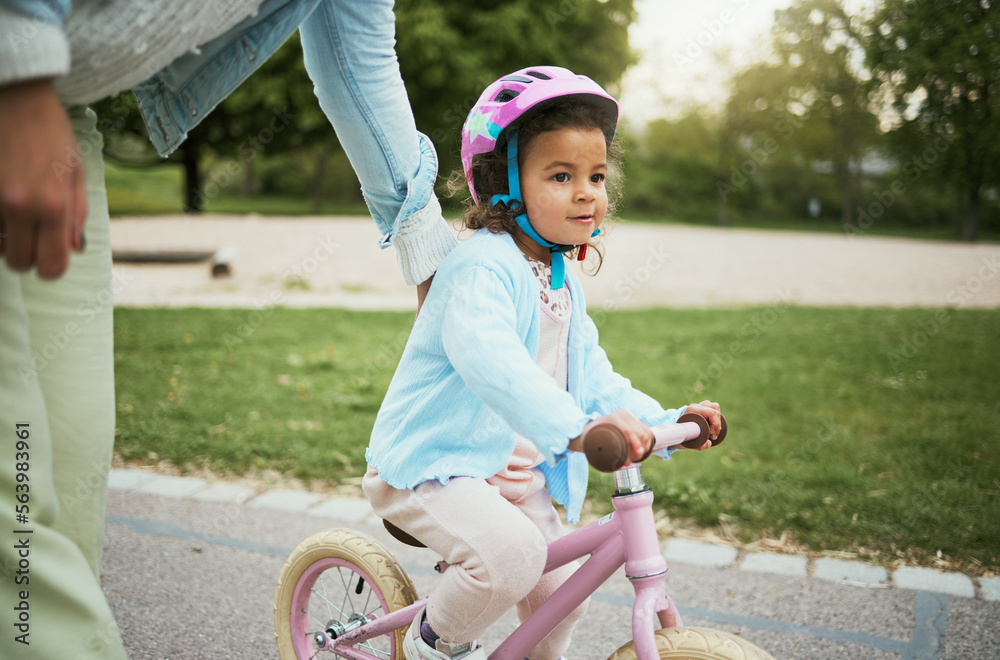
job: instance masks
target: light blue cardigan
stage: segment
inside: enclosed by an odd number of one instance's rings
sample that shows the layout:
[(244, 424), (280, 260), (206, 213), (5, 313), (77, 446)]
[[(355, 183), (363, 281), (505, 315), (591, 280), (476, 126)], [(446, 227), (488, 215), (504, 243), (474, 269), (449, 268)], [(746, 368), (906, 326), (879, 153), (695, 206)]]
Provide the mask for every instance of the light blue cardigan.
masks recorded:
[(514, 449), (517, 433), (533, 441), (547, 461), (541, 465), (551, 497), (566, 507), (569, 522), (578, 522), (588, 480), (588, 465), (583, 454), (567, 450), (569, 440), (579, 435), (588, 421), (620, 409), (628, 409), (649, 426), (675, 422), (683, 410), (664, 410), (655, 400), (633, 388), (627, 379), (615, 373), (598, 341), (598, 330), (587, 314), (580, 282), (570, 268), (565, 271), (572, 302), (568, 357), (568, 389), (564, 390), (536, 364), (540, 309), (538, 285), (530, 266), (508, 234), (495, 235), (483, 229), (473, 235), (444, 259), (418, 316), (375, 423), (366, 458), (385, 481), (395, 488), (408, 489), (430, 479), (445, 482), (456, 476), (487, 478), (501, 470)]

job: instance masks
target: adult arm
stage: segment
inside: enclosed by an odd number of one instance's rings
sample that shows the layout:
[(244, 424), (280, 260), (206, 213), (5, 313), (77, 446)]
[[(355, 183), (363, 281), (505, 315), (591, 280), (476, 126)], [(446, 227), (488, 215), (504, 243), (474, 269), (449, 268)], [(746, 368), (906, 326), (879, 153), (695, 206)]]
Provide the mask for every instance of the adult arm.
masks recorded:
[(300, 28), (306, 67), (314, 84), (318, 102), (332, 124), (358, 176), (367, 205), (383, 236), (380, 245), (384, 248), (394, 244), (398, 263), (408, 285), (424, 284), (423, 293), (441, 261), (458, 243), (443, 217), (433, 188), (437, 173), (437, 156), (429, 139), (417, 132), (395, 53), (395, 20), (391, 0), (364, 3), (357, 0), (323, 0)]
[(70, 249), (82, 249), (81, 232), (87, 211), (83, 171), (69, 119), (52, 86), (52, 78), (69, 70), (69, 47), (61, 26), (70, 3), (14, 2), (0, 2), (0, 121), (0, 254), (14, 271), (26, 271), (36, 266), (39, 276), (55, 279), (64, 273), (68, 263)]

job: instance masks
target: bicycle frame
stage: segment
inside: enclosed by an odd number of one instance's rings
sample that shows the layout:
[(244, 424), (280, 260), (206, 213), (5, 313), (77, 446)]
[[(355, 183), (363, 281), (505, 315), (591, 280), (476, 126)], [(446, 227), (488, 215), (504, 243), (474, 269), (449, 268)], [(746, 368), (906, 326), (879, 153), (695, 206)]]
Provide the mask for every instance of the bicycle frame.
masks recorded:
[[(655, 660), (658, 656), (654, 636), (655, 631), (654, 614), (661, 627), (683, 626), (679, 613), (666, 592), (665, 577), (668, 567), (660, 549), (652, 510), (653, 494), (643, 483), (640, 466), (636, 464), (614, 472), (616, 491), (613, 498), (614, 512), (549, 544), (545, 573), (588, 555), (590, 556), (563, 585), (488, 656), (489, 660), (523, 660), (534, 647), (622, 566), (635, 591), (636, 596), (632, 616), (632, 635), (639, 660)], [(425, 596), (411, 605), (374, 620), (337, 638), (320, 650), (330, 650), (352, 660), (379, 660), (352, 647), (374, 637), (390, 633), (409, 624), (428, 600)], [(698, 436), (700, 429), (693, 422), (654, 428), (655, 452)]]

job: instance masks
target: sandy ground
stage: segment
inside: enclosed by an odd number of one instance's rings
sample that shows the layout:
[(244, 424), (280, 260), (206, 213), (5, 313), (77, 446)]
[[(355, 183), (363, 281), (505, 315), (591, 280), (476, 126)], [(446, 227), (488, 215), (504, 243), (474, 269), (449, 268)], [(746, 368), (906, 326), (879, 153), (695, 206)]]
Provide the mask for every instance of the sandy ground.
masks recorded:
[[(868, 236), (620, 223), (611, 227), (605, 240), (605, 261), (598, 276), (581, 278), (591, 310), (657, 306), (702, 307), (786, 304), (829, 306), (951, 307), (1000, 308), (999, 245), (974, 245)], [(119, 218), (112, 222), (112, 247), (115, 252), (169, 250), (232, 250), (231, 276), (212, 279), (210, 261), (183, 265), (115, 263), (114, 295), (117, 306), (153, 306), (257, 307), (276, 304), (294, 307), (327, 306), (361, 309), (414, 309), (415, 293), (402, 281), (392, 249), (379, 250), (377, 227), (368, 218), (289, 218), (207, 215), (198, 217)]]

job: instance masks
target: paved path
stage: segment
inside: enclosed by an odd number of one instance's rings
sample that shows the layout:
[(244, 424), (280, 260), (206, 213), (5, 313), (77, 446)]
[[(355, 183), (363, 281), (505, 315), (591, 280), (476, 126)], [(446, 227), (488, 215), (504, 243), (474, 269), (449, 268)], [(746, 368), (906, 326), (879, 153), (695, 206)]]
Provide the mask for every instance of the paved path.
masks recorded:
[[(434, 587), (434, 553), (405, 547), (387, 536), (363, 499), (324, 499), (317, 494), (283, 490), (259, 492), (247, 487), (192, 478), (168, 477), (143, 471), (112, 470), (110, 481), (103, 583), (133, 660), (223, 658), (274, 659), (272, 608), (275, 582), (285, 559), (299, 541), (318, 530), (349, 526), (381, 539), (401, 560), (422, 594)], [(964, 575), (904, 567), (891, 572), (859, 562), (763, 553), (742, 554), (731, 548), (673, 538), (663, 545), (671, 568), (667, 584), (688, 625), (710, 626), (738, 634), (769, 650), (777, 658), (990, 659), (1000, 657), (1000, 578), (972, 580)], [(606, 657), (627, 640), (632, 590), (623, 576), (615, 576), (599, 589), (569, 653), (576, 660), (594, 660)], [(494, 626), (483, 641), (494, 644), (514, 623), (512, 614)]]
[[(598, 276), (582, 278), (591, 310), (665, 305), (683, 307), (766, 305), (778, 303), (826, 306), (955, 307), (1000, 308), (1000, 244), (977, 245), (853, 235), (620, 223), (609, 228), (603, 266)], [(206, 216), (193, 220), (184, 216), (117, 220), (112, 223), (112, 246), (116, 252), (158, 250), (215, 250), (229, 245), (234, 252), (231, 277), (212, 279), (207, 263), (180, 265), (118, 263), (115, 268), (114, 298), (117, 305), (248, 307), (276, 304), (291, 306), (331, 306), (364, 309), (412, 309), (415, 304), (414, 292), (402, 282), (392, 249), (380, 250), (375, 246), (379, 236), (371, 220), (355, 218), (275, 218)]]
[[(374, 535), (398, 553), (422, 594), (433, 588), (435, 556), (389, 540), (362, 499), (330, 499), (295, 491), (264, 492), (189, 478), (152, 477), (148, 472), (112, 471), (103, 582), (133, 660), (219, 658), (274, 659), (271, 605), (276, 579), (285, 558), (300, 540), (321, 529), (346, 525)], [(731, 548), (673, 538), (663, 546), (672, 567), (668, 585), (688, 624), (706, 625), (741, 634), (781, 658), (991, 659), (1000, 657), (1000, 578), (974, 580), (960, 574), (905, 567), (891, 572), (859, 562), (764, 553), (742, 554)], [(630, 224), (621, 224), (608, 233), (606, 259), (599, 277), (582, 279), (592, 310), (665, 305), (695, 307), (794, 303), (807, 305), (1000, 307), (999, 246), (940, 243), (871, 237)], [(392, 251), (376, 249), (377, 234), (369, 219), (269, 219), (208, 216), (193, 221), (185, 217), (118, 219), (111, 226), (115, 251), (235, 248), (231, 278), (211, 279), (207, 263), (188, 265), (116, 264), (113, 294), (117, 305), (269, 306), (335, 306), (366, 309), (412, 309), (415, 295), (400, 279)], [(610, 579), (595, 596), (569, 655), (576, 660), (605, 658), (627, 639), (631, 588), (622, 577)], [(508, 616), (484, 640), (489, 646), (513, 621)]]

